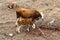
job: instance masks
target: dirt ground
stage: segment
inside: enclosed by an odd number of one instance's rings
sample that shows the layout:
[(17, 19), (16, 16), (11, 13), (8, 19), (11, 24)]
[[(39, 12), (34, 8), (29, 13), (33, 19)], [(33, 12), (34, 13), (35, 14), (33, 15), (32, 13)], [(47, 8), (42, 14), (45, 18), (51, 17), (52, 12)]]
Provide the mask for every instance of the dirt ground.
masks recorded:
[[(60, 0), (0, 0), (0, 40), (60, 40)], [(39, 20), (35, 22), (36, 26), (41, 28), (41, 29), (44, 34), (43, 36), (40, 30), (36, 28), (37, 29), (33, 29), (29, 32), (22, 31), (19, 35), (16, 31), (15, 23), (16, 19), (16, 15), (15, 8), (14, 9), (10, 9), (6, 6), (10, 3), (12, 2), (16, 4), (20, 7), (31, 8), (38, 10), (39, 12), (43, 12), (44, 16), (44, 18), (43, 19), (39, 19)], [(10, 33), (14, 34), (12, 35), (14, 36), (9, 36)], [(56, 29), (57, 29), (57, 30), (56, 31)]]

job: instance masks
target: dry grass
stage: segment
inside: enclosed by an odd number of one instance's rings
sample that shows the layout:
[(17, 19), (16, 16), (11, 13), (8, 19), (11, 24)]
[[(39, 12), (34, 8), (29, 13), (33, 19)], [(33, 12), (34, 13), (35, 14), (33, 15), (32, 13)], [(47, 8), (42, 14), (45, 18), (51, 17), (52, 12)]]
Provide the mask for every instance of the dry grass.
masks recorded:
[[(0, 40), (60, 40), (60, 31), (53, 30), (54, 29), (59, 29), (60, 30), (60, 0), (0, 0)], [(43, 20), (41, 19), (39, 19), (36, 23), (35, 21), (37, 28), (39, 25), (40, 28), (44, 27), (45, 28), (49, 28), (47, 29), (41, 29), (44, 34), (46, 37), (43, 37), (42, 33), (37, 29), (35, 29), (33, 30), (32, 28), (31, 32), (25, 32), (23, 31), (19, 34), (16, 33), (15, 29), (16, 29), (15, 25), (16, 17), (15, 9), (11, 9), (7, 8), (8, 3), (11, 3), (9, 2), (14, 2), (15, 3), (21, 7), (29, 8), (33, 8), (39, 11), (39, 12), (43, 12), (44, 16)], [(6, 35), (10, 33), (13, 33), (14, 34), (13, 37), (7, 36), (9, 35)], [(52, 29), (52, 30), (48, 30), (51, 29)]]

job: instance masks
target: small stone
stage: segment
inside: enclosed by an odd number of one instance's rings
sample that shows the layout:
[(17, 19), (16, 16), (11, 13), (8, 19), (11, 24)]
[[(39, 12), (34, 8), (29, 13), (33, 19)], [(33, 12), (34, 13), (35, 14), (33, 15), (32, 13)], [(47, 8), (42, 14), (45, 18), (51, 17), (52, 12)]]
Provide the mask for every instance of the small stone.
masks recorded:
[(12, 37), (13, 35), (14, 34), (10, 33), (9, 36)]

